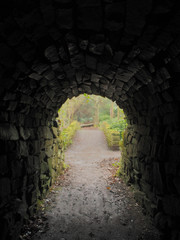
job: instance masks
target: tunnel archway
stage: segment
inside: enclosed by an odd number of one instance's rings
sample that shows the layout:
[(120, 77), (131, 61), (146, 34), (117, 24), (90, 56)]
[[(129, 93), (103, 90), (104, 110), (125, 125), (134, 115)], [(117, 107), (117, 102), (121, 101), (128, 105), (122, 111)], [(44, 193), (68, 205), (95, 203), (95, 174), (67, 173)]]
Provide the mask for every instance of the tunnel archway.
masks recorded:
[(49, 145), (56, 149), (59, 147), (56, 138), (57, 133), (55, 121), (57, 111), (66, 99), (84, 93), (105, 96), (115, 101), (124, 111), (127, 117), (129, 126), (125, 137), (126, 151), (123, 156), (126, 162), (124, 171), (130, 182), (136, 184), (137, 188), (136, 196), (148, 213), (154, 217), (160, 228), (169, 232), (169, 239), (177, 239), (180, 235), (177, 223), (180, 216), (180, 195), (179, 134), (179, 48), (179, 5), (177, 1), (170, 2), (152, 1), (145, 3), (141, 0), (120, 2), (114, 1), (52, 1), (28, 1), (26, 7), (22, 1), (15, 3), (10, 1), (9, 7), (3, 6), (1, 14), (0, 70), (1, 122), (0, 126), (1, 156), (1, 191), (1, 222), (4, 227), (3, 239), (15, 239), (18, 234), (24, 218), (32, 214), (35, 208), (37, 197), (46, 193), (51, 181), (51, 175), (44, 176), (40, 181), (40, 163), (45, 162), (54, 155), (53, 151), (46, 151)]

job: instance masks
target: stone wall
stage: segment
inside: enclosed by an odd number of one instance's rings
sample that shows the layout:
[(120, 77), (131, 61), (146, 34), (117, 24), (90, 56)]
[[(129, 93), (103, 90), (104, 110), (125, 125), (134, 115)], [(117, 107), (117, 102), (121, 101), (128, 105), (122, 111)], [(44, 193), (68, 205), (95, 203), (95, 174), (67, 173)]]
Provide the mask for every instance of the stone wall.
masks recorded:
[[(1, 159), (0, 166), (1, 170), (0, 177), (0, 207), (1, 225), (3, 230), (1, 239), (14, 239), (18, 238), (18, 235), (22, 226), (23, 221), (33, 215), (37, 208), (37, 199), (42, 199), (45, 195), (51, 185), (55, 180), (58, 175), (62, 172), (64, 156), (61, 148), (58, 136), (59, 136), (59, 130), (56, 123), (52, 121), (51, 124), (41, 117), (39, 118), (32, 116), (27, 120), (24, 114), (13, 114), (13, 118), (10, 118), (12, 112), (6, 113), (7, 118), (0, 125), (0, 138), (1, 146), (0, 153)], [(1, 114), (1, 120), (4, 115), (5, 114)]]
[(180, 235), (178, 221), (180, 214), (180, 177), (180, 164), (179, 159), (180, 153), (179, 138), (179, 118), (178, 101), (173, 102), (173, 101), (169, 94), (175, 91), (174, 87), (173, 87), (158, 94), (160, 101), (154, 101), (154, 103), (148, 111), (148, 113), (143, 116), (138, 115), (135, 121), (129, 119), (129, 124), (124, 136), (124, 143), (122, 163), (123, 167), (122, 174), (128, 184), (133, 184), (134, 191), (136, 200), (144, 207), (146, 213), (153, 217), (156, 225), (161, 231), (165, 233), (166, 239), (178, 239)]
[(53, 180), (61, 168), (61, 156), (63, 157), (57, 138), (58, 132), (55, 120), (57, 111), (66, 100), (82, 93), (95, 94), (107, 97), (116, 102), (125, 111), (129, 124), (125, 139), (126, 152), (124, 154), (125, 172), (127, 180), (136, 186), (136, 196), (148, 213), (154, 217), (157, 224), (163, 231), (167, 232), (168, 240), (179, 240), (180, 236), (178, 222), (180, 215), (179, 205), (180, 189), (180, 181), (179, 122), (180, 114), (179, 110), (180, 92), (179, 76), (180, 68), (180, 18), (178, 1), (142, 0), (105, 0), (101, 1), (77, 0), (71, 1), (57, 0), (17, 2), (9, 0), (0, 10), (0, 142), (1, 146), (0, 153), (0, 222), (3, 227), (2, 239), (16, 239), (22, 224), (22, 220), (27, 217), (35, 211), (36, 199), (44, 195)]

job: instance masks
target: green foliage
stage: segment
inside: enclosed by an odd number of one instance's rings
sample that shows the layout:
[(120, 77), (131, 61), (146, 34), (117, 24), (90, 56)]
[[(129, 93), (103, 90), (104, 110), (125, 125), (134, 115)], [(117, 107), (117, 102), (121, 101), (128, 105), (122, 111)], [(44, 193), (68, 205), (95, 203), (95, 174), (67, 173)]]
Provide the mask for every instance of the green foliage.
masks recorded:
[(100, 113), (99, 119), (100, 123), (105, 121), (108, 122), (110, 121), (110, 117), (109, 114), (105, 113), (104, 115), (104, 113)]
[(117, 177), (121, 176), (120, 175), (120, 171), (121, 163), (120, 161), (119, 162), (111, 163), (113, 164), (111, 165), (117, 169), (115, 175)]
[(113, 165), (111, 166), (115, 167), (119, 167), (120, 166), (120, 162), (116, 162), (111, 164)]
[(67, 149), (67, 148), (72, 142), (72, 140), (77, 130), (80, 129), (80, 125), (77, 121), (73, 121), (68, 127), (63, 129), (60, 135), (61, 145), (64, 148), (62, 149)]
[(118, 149), (120, 148), (122, 152), (123, 140), (124, 132), (127, 126), (127, 123), (123, 116), (119, 119), (115, 118), (111, 119), (109, 119), (105, 122), (100, 123), (100, 127), (103, 131), (105, 135), (107, 142), (108, 146), (112, 149)]
[(69, 168), (70, 168), (70, 166), (64, 162), (63, 161), (62, 169), (65, 170)]
[(107, 142), (108, 146), (112, 149), (119, 149), (119, 146), (120, 136), (119, 132), (113, 129), (110, 129), (110, 125), (108, 123), (104, 122), (100, 125), (102, 126), (100, 127), (103, 132), (104, 132)]
[[(65, 150), (72, 142), (72, 139), (76, 131), (77, 121), (81, 123), (94, 123), (94, 126), (100, 126), (104, 132), (107, 139), (108, 145), (113, 148), (114, 147), (119, 148), (119, 142), (122, 138), (122, 134), (127, 125), (124, 114), (122, 109), (121, 109), (113, 102), (107, 98), (102, 97), (94, 95), (83, 94), (75, 98), (69, 99), (65, 102), (61, 108), (58, 113), (59, 115), (59, 119), (61, 135), (62, 144)], [(76, 124), (72, 121), (76, 120)]]
[(122, 139), (122, 136), (125, 129), (127, 127), (127, 123), (125, 119), (121, 119), (117, 120), (113, 120), (110, 125), (110, 129), (112, 129), (118, 131), (120, 135), (120, 139)]

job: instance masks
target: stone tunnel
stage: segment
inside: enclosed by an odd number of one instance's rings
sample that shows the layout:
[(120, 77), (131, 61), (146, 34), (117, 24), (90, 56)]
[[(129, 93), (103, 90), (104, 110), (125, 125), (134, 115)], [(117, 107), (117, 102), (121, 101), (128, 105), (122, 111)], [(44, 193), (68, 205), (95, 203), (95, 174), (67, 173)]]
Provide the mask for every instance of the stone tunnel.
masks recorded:
[(32, 0), (22, 1), (5, 0), (1, 2), (0, 11), (0, 148), (0, 212), (1, 240), (14, 240), (18, 238), (23, 222), (35, 213), (38, 199), (44, 196), (62, 168), (62, 153), (58, 139), (59, 133), (56, 121), (57, 111), (66, 100), (83, 93), (94, 94), (107, 97), (118, 104), (124, 110), (129, 124), (124, 139), (125, 149), (123, 153), (124, 169), (124, 176), (127, 182), (134, 185), (136, 199), (143, 207), (145, 212), (153, 218), (156, 225), (165, 235), (164, 239), (173, 240), (180, 240), (180, 151), (180, 111), (179, 107), (180, 93), (180, 6), (179, 0), (73, 0)]

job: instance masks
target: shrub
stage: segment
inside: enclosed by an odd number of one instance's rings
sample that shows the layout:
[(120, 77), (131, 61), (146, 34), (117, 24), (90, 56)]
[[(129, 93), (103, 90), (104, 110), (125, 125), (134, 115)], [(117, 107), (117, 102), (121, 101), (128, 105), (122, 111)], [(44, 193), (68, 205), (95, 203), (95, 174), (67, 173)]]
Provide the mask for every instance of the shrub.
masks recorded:
[(68, 146), (72, 143), (72, 140), (77, 130), (80, 129), (80, 125), (79, 122), (75, 121), (73, 121), (68, 127), (63, 129), (60, 135), (61, 145), (64, 150), (66, 150)]
[(107, 143), (110, 148), (114, 150), (118, 150), (119, 148), (120, 135), (118, 131), (114, 129), (111, 129), (109, 124), (105, 122), (104, 121), (101, 125), (101, 128), (105, 135), (107, 142)]

